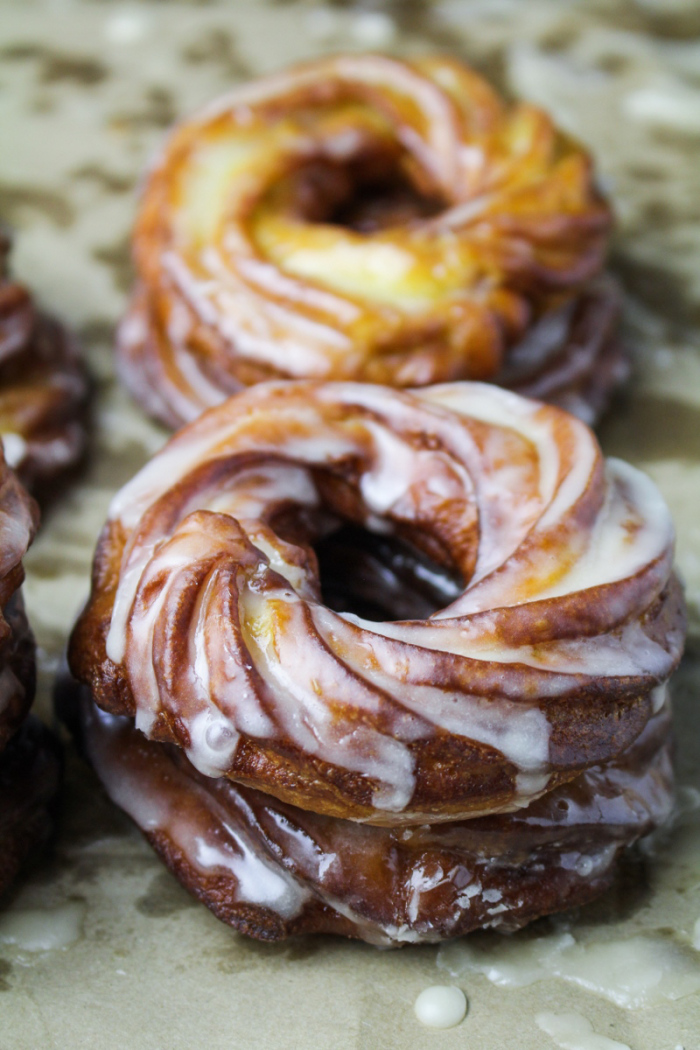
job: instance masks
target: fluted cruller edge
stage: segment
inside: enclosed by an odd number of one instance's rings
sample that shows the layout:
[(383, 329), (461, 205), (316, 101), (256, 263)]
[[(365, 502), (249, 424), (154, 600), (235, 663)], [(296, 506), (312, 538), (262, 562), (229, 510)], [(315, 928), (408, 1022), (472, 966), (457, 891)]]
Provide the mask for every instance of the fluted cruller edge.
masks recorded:
[[(270, 384), (259, 386), (210, 411), (178, 434), (115, 498), (96, 553), (91, 596), (71, 638), (71, 669), (105, 711), (131, 717), (147, 737), (179, 746), (204, 776), (228, 778), (317, 813), (392, 827), (480, 816), (522, 807), (587, 769), (625, 753), (663, 702), (665, 682), (680, 658), (684, 632), (683, 601), (672, 570), (673, 530), (665, 505), (649, 478), (620, 461), (605, 461), (591, 431), (568, 414), (484, 384), (453, 384), (410, 393), (354, 384)], [(409, 542), (440, 580), (444, 606), (425, 618), (376, 623), (323, 605), (315, 546), (344, 520), (378, 536), (393, 534)]]
[(669, 705), (663, 704), (628, 751), (609, 764), (592, 768), (525, 807), (512, 813), (412, 828), (376, 827), (312, 813), (223, 778), (212, 779), (198, 772), (177, 748), (147, 740), (128, 718), (108, 714), (94, 706), (85, 687), (79, 698), (72, 689), (71, 722), (111, 799), (134, 820), (156, 851), (185, 887), (220, 919), (247, 936), (271, 942), (299, 934), (335, 933), (385, 947), (438, 942), (486, 927), (510, 933), (541, 916), (587, 904), (612, 884), (627, 846), (665, 821), (671, 812), (673, 796)]
[(600, 280), (611, 222), (609, 208), (596, 188), (590, 155), (556, 128), (547, 114), (526, 102), (508, 106), (473, 70), (444, 56), (401, 61), (381, 54), (328, 56), (238, 87), (174, 128), (146, 181), (133, 239), (137, 284), (117, 341), (120, 375), (146, 410), (170, 427), (181, 425), (243, 387), (271, 379), (360, 380), (405, 388), (461, 379), (490, 380), (553, 401), (593, 422), (628, 371), (616, 330), (617, 296), (609, 279)]

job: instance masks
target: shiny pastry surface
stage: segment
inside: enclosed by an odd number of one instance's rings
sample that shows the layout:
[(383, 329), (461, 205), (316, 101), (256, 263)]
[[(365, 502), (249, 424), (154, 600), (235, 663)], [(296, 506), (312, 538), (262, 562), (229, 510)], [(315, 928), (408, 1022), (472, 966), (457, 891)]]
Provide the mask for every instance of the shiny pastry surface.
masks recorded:
[(594, 767), (523, 809), (507, 814), (413, 828), (378, 828), (308, 812), (226, 779), (204, 777), (177, 750), (145, 739), (127, 718), (104, 714), (83, 695), (81, 721), (86, 751), (112, 799), (134, 819), (156, 850), (187, 888), (221, 919), (249, 936), (274, 941), (298, 933), (336, 933), (383, 946), (439, 941), (485, 927), (510, 932), (543, 915), (587, 903), (609, 887), (622, 849), (669, 817), (673, 798), (668, 705), (659, 710), (633, 745), (614, 762)]
[(0, 230), (0, 431), (6, 458), (25, 484), (31, 488), (51, 481), (78, 462), (84, 452), (86, 440), (86, 405), (88, 393), (88, 380), (74, 340), (58, 322), (37, 310), (29, 290), (9, 277), (6, 261), (10, 245)]
[[(523, 807), (586, 769), (614, 760), (634, 742), (663, 701), (663, 685), (680, 657), (684, 630), (683, 600), (672, 572), (673, 532), (666, 507), (649, 478), (618, 460), (605, 461), (589, 428), (563, 412), (488, 385), (460, 383), (412, 393), (354, 384), (271, 384), (259, 386), (208, 412), (178, 434), (115, 498), (97, 549), (91, 597), (71, 639), (71, 666), (104, 710), (133, 717), (137, 728), (152, 739), (176, 744), (205, 777), (226, 777), (317, 813), (393, 827), (493, 814)], [(342, 580), (365, 575), (382, 599), (361, 615), (343, 608)], [(372, 537), (368, 550), (352, 538), (348, 554), (342, 549), (350, 527)], [(332, 609), (321, 595), (335, 589)]]
[[(240, 87), (175, 128), (146, 185), (133, 239), (138, 284), (119, 338), (122, 376), (146, 409), (170, 426), (180, 425), (242, 387), (272, 378), (358, 380), (409, 387), (459, 379), (491, 379), (508, 384), (513, 353), (518, 384), (548, 372), (546, 398), (580, 412), (590, 423), (627, 369), (609, 319), (617, 313), (616, 294), (605, 286), (589, 296), (586, 290), (603, 266), (610, 215), (593, 182), (590, 157), (557, 129), (543, 111), (529, 104), (506, 105), (483, 79), (460, 63), (441, 57), (408, 62), (369, 53), (321, 59)], [(584, 340), (569, 316), (571, 310), (586, 316)]]

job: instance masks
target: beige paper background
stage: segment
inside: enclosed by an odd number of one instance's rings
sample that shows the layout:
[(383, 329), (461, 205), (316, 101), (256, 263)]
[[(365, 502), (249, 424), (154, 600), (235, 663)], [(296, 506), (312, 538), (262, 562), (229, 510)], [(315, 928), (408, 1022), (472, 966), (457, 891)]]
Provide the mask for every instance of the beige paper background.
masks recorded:
[[(27, 560), (26, 597), (41, 649), (39, 710), (50, 717), (50, 685), (74, 615), (85, 595), (92, 549), (111, 494), (160, 446), (165, 434), (145, 420), (114, 381), (110, 339), (129, 284), (128, 239), (139, 175), (172, 121), (239, 80), (321, 52), (371, 47), (407, 55), (438, 49), (465, 57), (509, 91), (549, 107), (563, 126), (589, 144), (619, 219), (611, 262), (628, 287), (627, 328), (635, 359), (635, 382), (602, 429), (603, 446), (650, 471), (672, 507), (678, 530), (678, 564), (686, 582), (693, 639), (700, 626), (700, 4), (693, 0), (571, 0), (452, 0), (431, 4), (406, 0), (367, 7), (297, 2), (171, 3), (81, 0), (0, 0), (0, 216), (17, 230), (14, 269), (82, 338), (98, 387), (97, 424), (88, 474), (53, 507)], [(480, 974), (456, 978), (470, 998), (470, 1012), (461, 1026), (445, 1033), (422, 1028), (411, 1006), (422, 988), (453, 979), (437, 968), (437, 949), (428, 947), (386, 952), (329, 938), (303, 939), (288, 945), (258, 945), (239, 937), (190, 900), (123, 816), (106, 801), (90, 771), (70, 755), (64, 814), (55, 853), (30, 872), (0, 915), (0, 1050), (169, 1050), (474, 1047), (484, 1050), (539, 1050), (556, 1044), (535, 1025), (537, 1012), (574, 1010), (590, 1020), (596, 1032), (640, 1050), (700, 1048), (700, 1001), (696, 994), (644, 1010), (626, 1011), (591, 993), (552, 978), (517, 990), (496, 987)], [(574, 920), (576, 939), (623, 941), (640, 932), (687, 948), (700, 915), (700, 829), (692, 792), (684, 790), (686, 809), (655, 859), (634, 868), (626, 884)], [(695, 641), (675, 685), (679, 730), (679, 783), (700, 788), (697, 703), (700, 658)], [(13, 924), (37, 911), (70, 944), (33, 953), (11, 942)]]

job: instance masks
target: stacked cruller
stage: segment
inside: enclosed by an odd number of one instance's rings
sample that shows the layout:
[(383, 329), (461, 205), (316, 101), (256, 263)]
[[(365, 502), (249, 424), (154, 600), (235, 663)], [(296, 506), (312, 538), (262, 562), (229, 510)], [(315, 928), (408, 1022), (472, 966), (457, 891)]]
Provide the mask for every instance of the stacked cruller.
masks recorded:
[[(80, 703), (86, 748), (109, 793), (135, 820), (183, 882), (222, 918), (253, 937), (276, 938), (303, 931), (338, 932), (381, 944), (440, 940), (484, 925), (513, 930), (538, 916), (587, 901), (610, 885), (621, 850), (666, 818), (672, 799), (667, 679), (680, 658), (684, 628), (681, 592), (672, 572), (673, 532), (666, 508), (651, 481), (629, 466), (604, 459), (588, 427), (568, 413), (484, 383), (452, 382), (409, 391), (363, 382), (257, 382), (272, 374), (393, 380), (400, 386), (475, 375), (549, 384), (553, 398), (590, 415), (600, 407), (621, 367), (606, 290), (593, 283), (602, 263), (607, 212), (591, 188), (588, 160), (532, 106), (507, 110), (474, 74), (443, 60), (408, 65), (375, 56), (324, 61), (245, 88), (177, 130), (148, 185), (135, 239), (141, 283), (122, 333), (123, 368), (146, 407), (170, 422), (196, 417), (115, 497), (97, 549), (91, 596), (71, 639), (71, 667), (86, 687)], [(241, 384), (254, 388), (224, 401)]]
[(46, 839), (51, 828), (51, 811), (60, 776), (60, 763), (56, 743), (39, 721), (28, 714), (34, 694), (35, 678), (34, 640), (25, 616), (20, 589), (23, 578), (22, 559), (34, 535), (38, 518), (36, 505), (9, 468), (0, 451), (0, 895), (7, 888), (24, 860), (34, 846)]
[[(367, 384), (264, 384), (208, 412), (184, 429), (115, 499), (97, 551), (92, 596), (72, 638), (71, 663), (99, 706), (84, 702), (88, 750), (111, 795), (130, 813), (183, 880), (222, 917), (255, 936), (272, 937), (305, 930), (339, 931), (381, 942), (446, 938), (487, 923), (512, 929), (539, 915), (589, 899), (609, 884), (620, 849), (662, 820), (670, 808), (669, 718), (664, 684), (680, 655), (683, 633), (682, 601), (671, 571), (672, 528), (663, 502), (647, 477), (619, 462), (605, 464), (590, 430), (568, 414), (483, 384), (453, 384), (408, 394)], [(398, 536), (416, 555), (376, 564), (377, 603), (387, 602), (385, 623), (327, 607), (314, 548), (346, 522), (382, 538)], [(426, 604), (423, 580), (429, 573), (433, 589), (451, 597), (428, 618), (410, 618), (411, 602)], [(391, 591), (400, 591), (405, 618), (393, 623)]]
[(38, 524), (38, 508), (22, 485), (43, 496), (80, 461), (86, 446), (86, 416), (89, 381), (73, 338), (56, 320), (40, 311), (26, 287), (12, 279), (7, 268), (10, 240), (0, 231), (0, 500), (0, 894), (7, 888), (20, 866), (35, 845), (47, 838), (51, 825), (51, 815), (61, 775), (58, 745), (38, 719), (27, 715), (34, 694), (35, 674), (34, 641), (25, 616), (20, 590), (23, 577), (22, 560)]

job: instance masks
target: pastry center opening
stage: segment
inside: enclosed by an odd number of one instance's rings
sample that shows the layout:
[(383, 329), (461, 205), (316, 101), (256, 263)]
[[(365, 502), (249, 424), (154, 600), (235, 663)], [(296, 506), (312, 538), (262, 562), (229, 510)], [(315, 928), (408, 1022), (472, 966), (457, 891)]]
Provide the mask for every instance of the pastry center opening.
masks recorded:
[(415, 221), (428, 218), (439, 213), (445, 206), (438, 198), (423, 195), (404, 172), (398, 169), (384, 172), (368, 173), (358, 178), (345, 198), (339, 202), (326, 220), (331, 224), (366, 233), (407, 225)]
[(420, 186), (405, 156), (379, 150), (362, 153), (341, 163), (324, 159), (311, 161), (299, 168), (292, 176), (288, 190), (293, 201), (292, 207), (296, 214), (310, 223), (330, 224), (363, 233), (369, 233), (406, 225), (434, 216), (446, 208), (446, 203), (442, 198)]
[(425, 619), (454, 601), (464, 589), (464, 583), (459, 574), (447, 570), (408, 542), (395, 536), (376, 534), (353, 524), (344, 524), (336, 532), (317, 541), (314, 546), (319, 564), (322, 598), (325, 605), (337, 612), (352, 613), (368, 620), (382, 622), (410, 619)]

